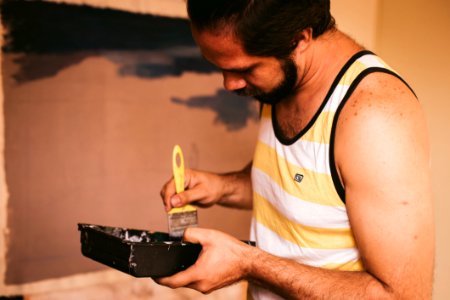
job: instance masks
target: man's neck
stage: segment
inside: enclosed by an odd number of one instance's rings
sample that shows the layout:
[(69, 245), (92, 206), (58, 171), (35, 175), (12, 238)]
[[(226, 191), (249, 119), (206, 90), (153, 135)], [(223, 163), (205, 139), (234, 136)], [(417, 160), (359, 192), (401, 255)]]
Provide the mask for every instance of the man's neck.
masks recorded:
[[(313, 41), (309, 48), (304, 52), (305, 58), (300, 63), (300, 70), (301, 74), (297, 96), (300, 105), (307, 105), (308, 99), (313, 99), (318, 97), (322, 100), (326, 95), (330, 86), (342, 68), (353, 55), (364, 48), (343, 33), (337, 30), (331, 30)], [(303, 58), (299, 57), (300, 61)]]
[(340, 71), (347, 61), (356, 53), (364, 49), (350, 38), (338, 30), (331, 30), (315, 40), (311, 44), (306, 51), (297, 57), (297, 63), (299, 67), (299, 82), (297, 92), (288, 99), (276, 105), (277, 119), (283, 133), (288, 138), (296, 135), (306, 126), (315, 114), (324, 100), (333, 82)]

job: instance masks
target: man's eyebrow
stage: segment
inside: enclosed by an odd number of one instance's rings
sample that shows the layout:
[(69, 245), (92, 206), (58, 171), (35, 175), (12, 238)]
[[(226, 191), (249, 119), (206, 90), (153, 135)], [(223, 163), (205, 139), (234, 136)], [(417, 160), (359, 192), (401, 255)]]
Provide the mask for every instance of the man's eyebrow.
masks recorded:
[(253, 69), (259, 65), (259, 63), (254, 63), (254, 64), (247, 66), (239, 68), (221, 68), (221, 70), (227, 72), (244, 73), (249, 71)]

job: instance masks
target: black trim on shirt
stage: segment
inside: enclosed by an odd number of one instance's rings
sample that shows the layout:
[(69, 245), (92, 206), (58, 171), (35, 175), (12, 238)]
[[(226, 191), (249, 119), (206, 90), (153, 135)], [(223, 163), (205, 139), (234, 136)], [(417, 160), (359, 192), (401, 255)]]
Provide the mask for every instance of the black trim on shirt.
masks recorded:
[(332, 179), (336, 190), (344, 204), (346, 203), (345, 196), (345, 189), (340, 180), (339, 177), (336, 166), (334, 154), (334, 150), (336, 127), (339, 116), (343, 108), (350, 97), (360, 82), (369, 74), (378, 72), (382, 73), (391, 74), (399, 79), (409, 88), (416, 98), (418, 97), (413, 90), (399, 75), (394, 72), (384, 68), (380, 67), (369, 67), (360, 73), (351, 84), (346, 94), (339, 105), (336, 111), (333, 121), (331, 132), (329, 152), (329, 161)]
[(368, 54), (374, 55), (374, 53), (367, 50), (362, 51), (358, 52), (351, 57), (342, 68), (336, 77), (331, 86), (328, 92), (321, 105), (313, 117), (303, 129), (296, 135), (291, 139), (285, 138), (282, 133), (278, 123), (276, 119), (276, 105), (272, 106), (272, 113), (271, 117), (272, 121), (272, 126), (276, 137), (281, 144), (286, 145), (291, 145), (303, 136), (313, 125), (321, 113), (335, 89), (339, 82), (346, 72), (355, 61), (361, 57)]

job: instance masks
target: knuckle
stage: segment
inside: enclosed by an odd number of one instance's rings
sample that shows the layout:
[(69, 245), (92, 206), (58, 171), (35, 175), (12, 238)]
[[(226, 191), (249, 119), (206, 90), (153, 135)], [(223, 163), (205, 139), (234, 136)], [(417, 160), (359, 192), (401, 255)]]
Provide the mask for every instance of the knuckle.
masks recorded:
[(206, 295), (211, 293), (212, 291), (209, 285), (202, 283), (198, 285), (198, 291), (202, 292), (201, 293)]
[(178, 286), (174, 284), (170, 283), (171, 284), (166, 284), (166, 286), (172, 289), (174, 289), (178, 288)]

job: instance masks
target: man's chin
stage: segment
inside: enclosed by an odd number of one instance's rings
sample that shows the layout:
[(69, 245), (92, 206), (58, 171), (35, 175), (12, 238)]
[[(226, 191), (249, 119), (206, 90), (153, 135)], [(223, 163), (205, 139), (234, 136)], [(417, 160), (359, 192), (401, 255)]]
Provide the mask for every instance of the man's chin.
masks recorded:
[(253, 98), (254, 98), (261, 103), (265, 104), (274, 105), (280, 102), (282, 100), (279, 98), (273, 98), (261, 96), (253, 96)]
[(250, 93), (245, 91), (235, 91), (234, 93), (239, 96), (248, 97), (253, 98), (260, 102), (260, 103), (273, 105), (279, 102), (279, 99), (276, 99), (272, 97), (269, 97), (265, 95), (255, 95), (254, 93)]

